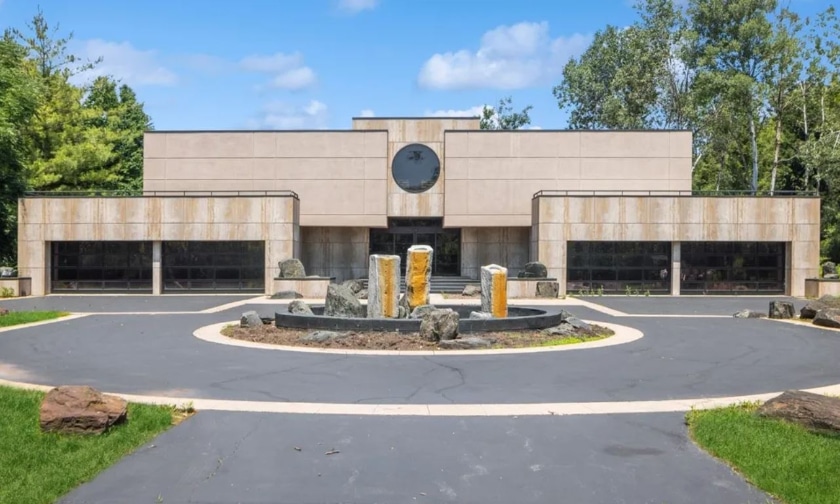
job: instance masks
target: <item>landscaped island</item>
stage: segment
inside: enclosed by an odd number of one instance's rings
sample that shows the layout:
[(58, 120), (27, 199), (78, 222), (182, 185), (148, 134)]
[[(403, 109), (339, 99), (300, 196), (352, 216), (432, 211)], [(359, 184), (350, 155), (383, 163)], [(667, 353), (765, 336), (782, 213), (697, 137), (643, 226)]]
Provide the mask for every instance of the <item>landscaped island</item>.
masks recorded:
[[(260, 326), (248, 327), (228, 326), (221, 331), (224, 336), (247, 341), (269, 344), (323, 348), (408, 351), (415, 350), (459, 350), (463, 349), (544, 347), (573, 344), (603, 339), (612, 336), (615, 332), (608, 328), (592, 324), (579, 328), (563, 325), (543, 330), (502, 331), (481, 333), (479, 338), (469, 338), (438, 341), (430, 341), (424, 338), (417, 332), (353, 332), (313, 331), (302, 329), (279, 328), (268, 323)], [(476, 340), (486, 341), (490, 344), (472, 345)]]

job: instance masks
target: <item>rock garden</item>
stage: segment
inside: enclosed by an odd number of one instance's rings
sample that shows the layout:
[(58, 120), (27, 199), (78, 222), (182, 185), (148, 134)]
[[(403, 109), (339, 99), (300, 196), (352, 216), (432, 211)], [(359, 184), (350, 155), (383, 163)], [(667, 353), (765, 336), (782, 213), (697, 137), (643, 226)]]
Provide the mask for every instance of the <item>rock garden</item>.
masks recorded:
[[(286, 309), (275, 313), (274, 318), (262, 317), (255, 311), (243, 313), (239, 325), (225, 328), (222, 335), (237, 339), (272, 344), (332, 348), (390, 350), (452, 350), (554, 346), (600, 339), (614, 335), (611, 329), (586, 322), (563, 310), (552, 311), (507, 306), (507, 269), (496, 264), (481, 267), (481, 282), (477, 289), (481, 299), (480, 308), (467, 306), (436, 306), (429, 303), (432, 247), (419, 245), (408, 248), (404, 294), (399, 291), (400, 257), (393, 255), (370, 255), (368, 288), (363, 290), (361, 284), (354, 280), (329, 285), (323, 306), (310, 306), (300, 299), (291, 300)], [(365, 305), (359, 298), (366, 298)]]
[(840, 329), (840, 297), (829, 295), (825, 295), (817, 299), (812, 300), (802, 307), (797, 315), (793, 303), (786, 301), (770, 301), (768, 313), (751, 310), (742, 310), (734, 314), (734, 318), (765, 318), (796, 321), (826, 328)]

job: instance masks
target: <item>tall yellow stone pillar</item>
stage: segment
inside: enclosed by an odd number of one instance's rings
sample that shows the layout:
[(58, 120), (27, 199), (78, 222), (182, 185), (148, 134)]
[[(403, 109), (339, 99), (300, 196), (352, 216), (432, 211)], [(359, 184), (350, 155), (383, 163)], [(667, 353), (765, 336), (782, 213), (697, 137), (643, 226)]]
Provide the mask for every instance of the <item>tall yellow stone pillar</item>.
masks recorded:
[(410, 311), (419, 306), (429, 304), (433, 249), (427, 245), (414, 245), (408, 248), (407, 256), (406, 275), (406, 294)]
[(482, 311), (489, 313), (496, 318), (502, 318), (507, 317), (508, 313), (507, 300), (507, 268), (494, 264), (481, 267), (481, 301)]
[(367, 318), (398, 318), (398, 310), (400, 257), (396, 255), (381, 255), (375, 254), (370, 256), (369, 261), (368, 291)]

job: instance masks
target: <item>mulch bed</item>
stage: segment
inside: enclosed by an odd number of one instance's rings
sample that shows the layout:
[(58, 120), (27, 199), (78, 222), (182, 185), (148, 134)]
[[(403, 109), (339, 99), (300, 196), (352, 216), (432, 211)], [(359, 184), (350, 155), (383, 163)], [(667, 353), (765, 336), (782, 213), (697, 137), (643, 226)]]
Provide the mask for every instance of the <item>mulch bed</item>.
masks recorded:
[[(313, 331), (302, 329), (282, 329), (269, 324), (253, 328), (230, 327), (223, 329), (222, 334), (232, 338), (247, 341), (279, 345), (319, 348), (408, 351), (415, 350), (445, 350), (435, 343), (422, 339), (418, 333), (380, 332), (349, 333), (346, 337), (320, 342), (301, 341), (301, 338)], [(576, 330), (576, 333), (565, 337), (546, 334), (541, 331), (522, 331), (475, 333), (463, 335), (463, 337), (479, 337), (496, 341), (492, 348), (519, 348), (551, 345), (570, 344), (601, 339), (614, 335), (613, 330), (593, 324), (589, 330)]]

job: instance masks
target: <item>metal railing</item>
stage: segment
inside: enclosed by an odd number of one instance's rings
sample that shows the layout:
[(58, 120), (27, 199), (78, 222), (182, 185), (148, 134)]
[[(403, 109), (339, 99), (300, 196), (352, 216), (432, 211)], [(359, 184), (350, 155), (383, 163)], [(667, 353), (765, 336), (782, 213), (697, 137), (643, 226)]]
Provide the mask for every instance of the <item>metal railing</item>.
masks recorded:
[(282, 197), (291, 197), (299, 200), (298, 194), (293, 191), (287, 190), (211, 190), (207, 191), (193, 190), (188, 191), (132, 190), (89, 190), (87, 191), (30, 191), (25, 193), (23, 197), (78, 198), (113, 197), (245, 197), (249, 196)]
[(767, 190), (752, 191), (748, 190), (727, 190), (711, 191), (689, 190), (541, 190), (533, 194), (533, 198), (543, 197), (588, 196), (604, 197), (611, 196), (668, 196), (691, 197), (731, 197), (735, 196), (744, 197), (818, 197), (819, 193), (815, 190), (778, 190), (771, 192)]

